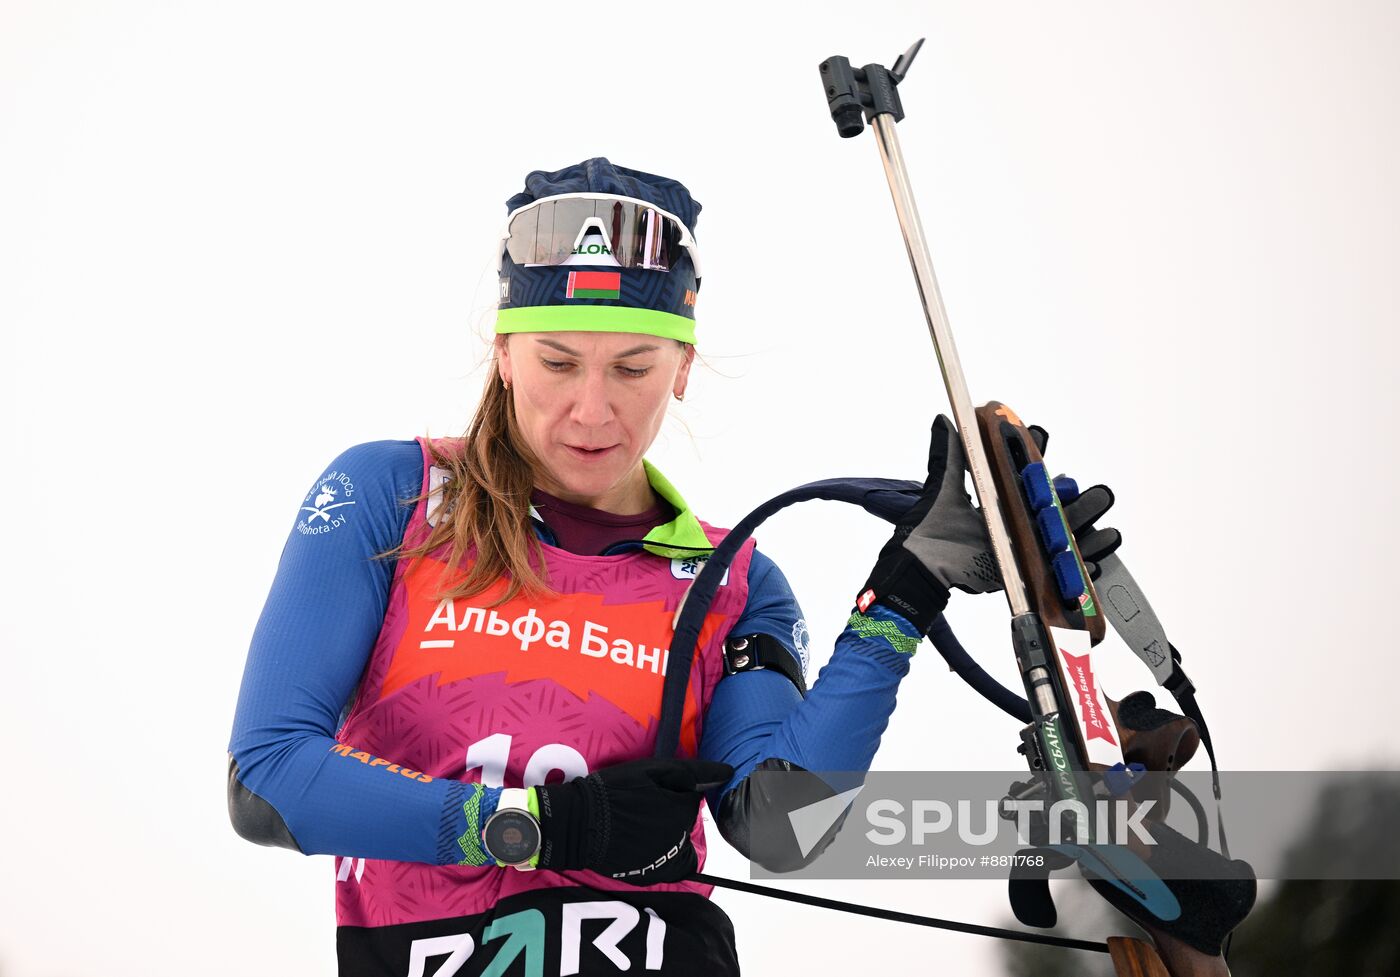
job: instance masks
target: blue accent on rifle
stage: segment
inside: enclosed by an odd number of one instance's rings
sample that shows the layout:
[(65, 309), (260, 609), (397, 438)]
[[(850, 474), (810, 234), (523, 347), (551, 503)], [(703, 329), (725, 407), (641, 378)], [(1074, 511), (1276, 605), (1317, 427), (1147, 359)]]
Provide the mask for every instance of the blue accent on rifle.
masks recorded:
[(1179, 901), (1161, 878), (1144, 861), (1124, 846), (1059, 844), (1048, 847), (1077, 860), (1082, 868), (1118, 889), (1150, 912), (1158, 919), (1169, 922), (1180, 917), (1182, 911)]
[(1072, 551), (1066, 550), (1055, 555), (1050, 563), (1062, 598), (1066, 600), (1075, 600), (1085, 592), (1085, 582), (1076, 557)]
[(1053, 483), (1056, 492), (1062, 504), (1072, 502), (1079, 497), (1080, 491), (1076, 481), (1068, 476), (1061, 475), (1054, 478)]
[(1048, 553), (1056, 554), (1069, 548), (1069, 536), (1062, 518), (1058, 509), (1053, 506), (1042, 510), (1037, 514), (1036, 519), (1042, 539)]
[(1133, 762), (1126, 765), (1120, 761), (1104, 773), (1104, 781), (1110, 792), (1115, 797), (1122, 797), (1130, 791), (1139, 778), (1146, 770), (1145, 765), (1139, 762)]
[(1054, 506), (1054, 501), (1047, 475), (1045, 466), (1043, 462), (1034, 462), (1024, 467), (1021, 473), (1021, 477), (1025, 493), (1033, 511), (1037, 512)]

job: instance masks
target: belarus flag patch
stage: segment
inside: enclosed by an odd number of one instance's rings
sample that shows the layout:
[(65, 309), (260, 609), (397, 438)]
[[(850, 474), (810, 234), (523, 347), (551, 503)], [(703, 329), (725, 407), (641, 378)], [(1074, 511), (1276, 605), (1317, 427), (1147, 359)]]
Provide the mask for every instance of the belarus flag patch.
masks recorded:
[(570, 271), (567, 280), (566, 299), (618, 299), (620, 295), (620, 272), (584, 271)]

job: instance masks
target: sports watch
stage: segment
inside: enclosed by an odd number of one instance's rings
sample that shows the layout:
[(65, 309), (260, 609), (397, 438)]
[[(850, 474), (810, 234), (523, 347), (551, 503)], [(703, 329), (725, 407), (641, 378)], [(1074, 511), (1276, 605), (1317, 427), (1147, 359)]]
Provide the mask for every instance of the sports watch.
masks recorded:
[(541, 831), (537, 817), (531, 810), (531, 797), (528, 789), (504, 788), (501, 793), (496, 810), (487, 820), (482, 831), (482, 843), (487, 853), (499, 863), (521, 870), (532, 870), (535, 866), (531, 863), (541, 847)]

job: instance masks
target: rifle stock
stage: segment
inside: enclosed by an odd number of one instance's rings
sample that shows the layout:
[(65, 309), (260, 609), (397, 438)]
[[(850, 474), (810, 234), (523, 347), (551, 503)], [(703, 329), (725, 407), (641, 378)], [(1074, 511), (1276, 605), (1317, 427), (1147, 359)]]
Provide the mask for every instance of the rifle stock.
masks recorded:
[(1110, 955), (1117, 977), (1171, 977), (1164, 964), (1152, 945), (1141, 940), (1128, 937), (1109, 937), (1107, 941)]
[[(1062, 562), (1070, 552), (1082, 578), (1084, 592), (1077, 599), (1066, 597), (1056, 577), (1043, 532), (1030, 505), (1022, 473), (1044, 461), (1030, 432), (1013, 410), (995, 400), (975, 410), (979, 432), (1017, 566), (1032, 611), (1048, 639), (1047, 655), (1056, 659), (1049, 669), (1056, 712), (1067, 718), (1062, 727), (1071, 737), (1070, 760), (1078, 771), (1108, 771), (1109, 764), (1090, 761), (1084, 729), (1075, 718), (1084, 705), (1085, 690), (1069, 688), (1059, 670), (1056, 634), (1071, 630), (1087, 632), (1089, 646), (1098, 644), (1106, 633), (1105, 618), (1072, 534), (1067, 533), (1067, 548), (1058, 554)], [(1229, 977), (1223, 956), (1206, 954), (1157, 927), (1134, 916), (1153, 942), (1117, 937), (1108, 941), (1118, 977)], [(1142, 726), (1125, 720), (1120, 702), (1104, 696), (1124, 762), (1139, 762), (1149, 771), (1170, 774), (1191, 758), (1201, 742), (1196, 724), (1182, 716), (1169, 720), (1155, 713)], [(1170, 795), (1167, 777), (1150, 778), (1155, 817), (1165, 817)], [(1131, 798), (1138, 804), (1148, 799), (1141, 784)], [(1048, 717), (1035, 715), (1031, 728), (1038, 728)], [(1147, 861), (1153, 853), (1139, 847), (1136, 853)], [(1042, 516), (1054, 516), (1049, 507), (1041, 507)]]
[[(1222, 955), (1208, 955), (1154, 926), (1140, 924), (1151, 938), (1155, 949), (1155, 954), (1162, 963), (1168, 977), (1230, 977), (1229, 968)], [(1119, 964), (1115, 957), (1115, 968)], [(1111, 953), (1113, 940), (1110, 940)]]
[[(1031, 434), (1014, 411), (1003, 403), (993, 401), (975, 410), (975, 415), (1013, 551), (1031, 607), (1045, 626), (1088, 631), (1092, 643), (1097, 644), (1105, 636), (1105, 618), (1095, 611), (1097, 598), (1087, 577), (1084, 582), (1089, 600), (1084, 609), (1071, 608), (1061, 599), (1054, 575), (1042, 553), (1039, 530), (1024, 498), (1020, 475), (1025, 466), (1043, 460)], [(1076, 544), (1071, 535), (1069, 545), (1076, 561), (1082, 565)]]

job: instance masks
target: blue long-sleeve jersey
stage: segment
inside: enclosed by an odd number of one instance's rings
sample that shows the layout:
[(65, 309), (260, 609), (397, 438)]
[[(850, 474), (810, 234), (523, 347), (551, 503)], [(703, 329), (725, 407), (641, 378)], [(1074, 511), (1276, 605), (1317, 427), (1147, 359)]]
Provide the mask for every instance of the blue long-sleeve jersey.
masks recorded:
[[(359, 763), (341, 763), (330, 751), (384, 620), (394, 571), (394, 561), (377, 556), (401, 542), (422, 477), (421, 451), (415, 441), (383, 441), (354, 446), (332, 462), (332, 470), (356, 472), (354, 517), (323, 538), (310, 538), (303, 522), (291, 532), (250, 647), (229, 747), (231, 804), (239, 831), (252, 839), (315, 853), (437, 864), (456, 862), (461, 853), (451, 843), (467, 830), (459, 783), (440, 779), (424, 783)], [(735, 777), (708, 799), (718, 816), (724, 801), (760, 765), (775, 758), (808, 770), (868, 770), (919, 637), (911, 624), (879, 605), (841, 632), (831, 657), (806, 696), (778, 670), (755, 670), (728, 675), (716, 688), (705, 719), (700, 755), (732, 765)], [(732, 634), (767, 634), (781, 643), (806, 673), (803, 614), (783, 574), (771, 560), (756, 551), (748, 572), (749, 598)], [(496, 791), (488, 790), (479, 812), (483, 820), (494, 808)], [(535, 531), (551, 543), (547, 528), (537, 522)]]

